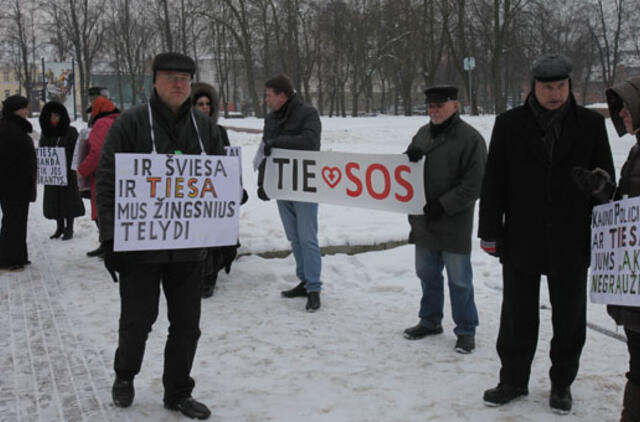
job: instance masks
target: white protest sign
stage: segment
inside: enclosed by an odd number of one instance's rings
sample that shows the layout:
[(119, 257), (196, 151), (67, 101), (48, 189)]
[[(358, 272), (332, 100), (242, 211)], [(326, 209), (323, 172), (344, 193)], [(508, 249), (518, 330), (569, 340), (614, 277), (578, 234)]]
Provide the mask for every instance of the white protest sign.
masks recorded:
[(592, 215), (591, 240), (591, 272), (589, 280), (589, 288), (591, 301), (595, 303), (640, 306), (640, 197), (635, 197), (601, 205), (594, 207)]
[(177, 249), (232, 245), (236, 244), (238, 239), (240, 198), (238, 189), (240, 169), (237, 157), (197, 155), (128, 154), (119, 152), (115, 157), (116, 161), (114, 235), (114, 251)]
[(333, 204), (391, 211), (409, 214), (423, 214), (423, 208), (426, 202), (424, 193), (423, 162), (411, 163), (405, 154), (384, 155), (273, 149), (271, 154), (266, 160), (263, 188), (270, 198), (276, 199)]
[(72, 162), (70, 166), (71, 170), (77, 171), (78, 166), (86, 157), (88, 153), (88, 141), (90, 129), (84, 127), (80, 132), (76, 142), (72, 158)]
[(37, 183), (40, 184), (47, 185), (66, 186), (68, 182), (67, 181), (66, 160), (65, 149), (62, 147), (39, 147), (37, 150)]

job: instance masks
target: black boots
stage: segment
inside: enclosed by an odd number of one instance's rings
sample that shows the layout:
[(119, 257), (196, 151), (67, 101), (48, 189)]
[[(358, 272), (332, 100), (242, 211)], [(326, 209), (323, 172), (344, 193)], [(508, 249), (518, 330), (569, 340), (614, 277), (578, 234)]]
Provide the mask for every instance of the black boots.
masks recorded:
[(297, 286), (289, 290), (281, 291), (281, 295), (286, 298), (305, 297), (307, 296), (307, 292), (305, 288), (306, 281), (301, 281)]
[(65, 226), (64, 234), (61, 240), (69, 240), (73, 238), (73, 224)]
[(64, 220), (62, 219), (58, 219), (57, 222), (57, 228), (55, 232), (50, 237), (50, 239), (54, 239), (58, 238), (63, 235), (64, 229)]
[(307, 296), (308, 296), (307, 302), (306, 305), (306, 310), (309, 312), (314, 312), (319, 309), (321, 305), (320, 300), (320, 292), (309, 292)]
[(105, 251), (102, 245), (99, 246), (94, 250), (88, 252), (85, 254), (89, 257), (100, 257), (104, 256)]
[(210, 417), (211, 413), (207, 406), (202, 403), (197, 401), (191, 397), (186, 398), (174, 403), (165, 403), (165, 408), (167, 409), (181, 412), (183, 415), (193, 419), (197, 419), (204, 420)]
[(68, 240), (73, 238), (73, 226), (74, 218), (66, 218), (66, 228), (65, 225), (65, 219), (57, 219), (57, 228), (54, 234), (50, 236), (50, 239), (54, 239), (58, 238), (62, 235), (62, 240)]
[(406, 329), (404, 332), (404, 336), (406, 339), (413, 340), (421, 339), (427, 336), (440, 334), (444, 331), (440, 325), (434, 328), (428, 328), (418, 323), (417, 325)]
[(623, 407), (620, 422), (636, 422), (640, 421), (640, 386), (635, 384), (630, 381), (627, 381), (624, 392)]
[(570, 386), (560, 387), (552, 384), (549, 400), (549, 404), (553, 412), (559, 414), (568, 414), (572, 407), (572, 398), (570, 390)]
[(485, 405), (492, 407), (503, 405), (517, 398), (528, 394), (528, 390), (526, 386), (514, 386), (500, 382), (497, 387), (485, 391), (483, 397)]
[(132, 404), (134, 397), (134, 391), (133, 380), (126, 380), (116, 377), (112, 389), (112, 399), (115, 406), (124, 408), (128, 407)]

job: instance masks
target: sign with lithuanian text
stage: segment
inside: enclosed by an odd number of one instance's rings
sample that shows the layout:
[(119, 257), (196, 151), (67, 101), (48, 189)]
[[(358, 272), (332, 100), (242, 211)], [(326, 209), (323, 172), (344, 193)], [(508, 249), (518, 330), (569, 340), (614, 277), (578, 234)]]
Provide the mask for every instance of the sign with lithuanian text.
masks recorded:
[(66, 186), (68, 183), (67, 178), (65, 149), (62, 147), (39, 147), (37, 150), (37, 175), (38, 173), (37, 183), (43, 185)]

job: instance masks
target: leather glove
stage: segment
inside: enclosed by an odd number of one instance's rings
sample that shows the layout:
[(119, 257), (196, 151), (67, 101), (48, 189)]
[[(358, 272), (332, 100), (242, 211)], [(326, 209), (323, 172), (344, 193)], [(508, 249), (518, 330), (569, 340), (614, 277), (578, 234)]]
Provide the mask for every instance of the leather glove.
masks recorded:
[(245, 204), (248, 200), (248, 194), (246, 190), (244, 189), (243, 188), (243, 193), (242, 198), (240, 204), (241, 205)]
[(577, 166), (572, 168), (571, 174), (574, 182), (580, 190), (590, 193), (593, 193), (599, 190), (607, 183), (611, 181), (609, 174), (605, 171), (599, 168), (589, 171), (582, 167)]
[(495, 240), (487, 239), (481, 239), (481, 244), (480, 242), (481, 247), (485, 252), (494, 257), (500, 258), (500, 242)]
[(263, 153), (265, 157), (266, 157), (270, 156), (271, 152), (271, 150), (274, 146), (275, 141), (272, 139), (268, 140), (265, 140), (264, 143)]
[(266, 193), (263, 188), (264, 187), (259, 187), (257, 191), (257, 195), (259, 198), (260, 199), (264, 201), (269, 201), (270, 199), (266, 194)]
[(421, 149), (413, 147), (414, 148), (410, 148), (404, 153), (407, 154), (410, 161), (412, 162), (416, 162), (420, 160), (424, 155), (423, 151)]
[(105, 267), (110, 274), (114, 282), (118, 283), (118, 278), (116, 273), (122, 272), (126, 269), (127, 265), (127, 258), (125, 254), (120, 252), (114, 252), (113, 247), (113, 241), (102, 242), (102, 246), (105, 250), (104, 259), (104, 263)]
[(426, 204), (423, 209), (428, 221), (434, 221), (441, 217), (445, 212), (444, 208), (438, 199), (431, 199), (433, 200), (428, 200)]
[(237, 250), (240, 245), (239, 242), (237, 245), (231, 246), (227, 246), (221, 247), (221, 252), (222, 258), (220, 268), (224, 268), (225, 271), (228, 275), (230, 272), (231, 266), (237, 255)]

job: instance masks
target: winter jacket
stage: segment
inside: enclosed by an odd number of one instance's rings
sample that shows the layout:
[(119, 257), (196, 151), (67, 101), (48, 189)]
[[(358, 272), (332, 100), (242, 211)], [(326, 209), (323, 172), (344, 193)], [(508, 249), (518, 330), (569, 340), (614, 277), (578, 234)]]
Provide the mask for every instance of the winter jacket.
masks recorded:
[[(626, 131), (623, 120), (618, 114), (625, 103), (631, 113), (633, 128), (640, 128), (640, 94), (637, 87), (640, 87), (640, 78), (636, 77), (616, 85), (606, 91), (607, 100), (612, 120), (620, 136), (624, 135)], [(636, 143), (631, 149), (622, 168), (615, 199), (621, 199), (626, 195), (630, 197), (640, 196), (640, 135), (636, 135)], [(622, 325), (629, 330), (640, 332), (640, 307), (608, 305), (606, 309), (618, 325)]]
[(500, 114), (496, 119), (492, 135), (482, 188), (479, 211), (479, 225), (478, 236), (485, 240), (498, 240), (501, 261), (512, 265), (523, 271), (547, 274), (562, 267), (567, 273), (588, 267), (590, 256), (590, 218), (593, 201), (589, 193), (580, 191), (571, 179), (571, 169), (577, 165), (592, 170), (598, 166), (613, 175), (613, 162), (603, 116), (577, 105), (571, 95), (570, 103), (561, 126), (560, 135), (554, 145), (551, 159), (543, 141), (543, 131), (538, 127), (533, 110), (526, 104)]
[[(111, 127), (104, 143), (96, 176), (96, 198), (101, 239), (104, 242), (112, 241), (114, 236), (115, 176), (115, 153), (151, 153), (153, 149), (151, 138), (147, 104), (133, 107), (121, 114)], [(156, 151), (160, 154), (174, 153), (177, 149), (184, 154), (198, 154), (202, 152), (198, 139), (198, 135), (192, 123), (190, 101), (184, 102), (177, 115), (173, 114), (159, 98), (154, 90), (150, 102), (152, 112)], [(204, 260), (207, 248), (191, 248), (189, 249), (177, 249), (125, 252), (134, 262), (161, 263), (196, 261)], [(210, 118), (201, 113), (193, 112), (207, 155), (224, 155), (224, 150), (217, 127)]]
[[(313, 106), (305, 104), (294, 94), (279, 110), (269, 113), (265, 118), (262, 142), (270, 141), (273, 148), (320, 151), (321, 123), (317, 110)], [(262, 187), (264, 176), (264, 160), (259, 169), (258, 186)]]
[(119, 115), (119, 110), (100, 114), (95, 117), (89, 136), (88, 142), (89, 150), (86, 157), (78, 166), (77, 172), (84, 177), (88, 177), (90, 182), (92, 211), (91, 216), (92, 220), (96, 220), (98, 217), (96, 202), (96, 185), (95, 174), (98, 167), (100, 156), (104, 141), (111, 126)]
[[(63, 147), (65, 151), (67, 180), (67, 186), (44, 185), (43, 213), (46, 219), (53, 219), (72, 218), (84, 215), (85, 209), (79, 193), (76, 174), (71, 168), (71, 164), (78, 134), (77, 130), (70, 125), (70, 120), (66, 108), (58, 102), (48, 102), (43, 108), (39, 118), (40, 126), (42, 131), (39, 143), (39, 147)], [(60, 120), (56, 126), (51, 125), (51, 113), (55, 113), (60, 116)]]
[(475, 203), (479, 196), (486, 157), (486, 144), (480, 133), (455, 114), (450, 123), (442, 132), (433, 137), (430, 124), (421, 127), (410, 143), (409, 149), (419, 148), (425, 155), (424, 173), (425, 195), (428, 201), (439, 201), (444, 209), (444, 215), (434, 220), (429, 220), (426, 215), (409, 215), (410, 229), (409, 242), (425, 248), (463, 254), (470, 254)]
[(0, 121), (0, 200), (27, 202), (32, 202), (36, 199), (37, 165), (36, 153), (33, 141), (29, 135), (32, 131), (32, 124), (25, 119), (15, 114), (4, 115)]

